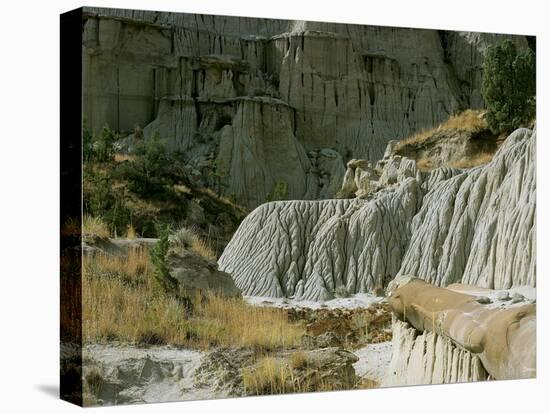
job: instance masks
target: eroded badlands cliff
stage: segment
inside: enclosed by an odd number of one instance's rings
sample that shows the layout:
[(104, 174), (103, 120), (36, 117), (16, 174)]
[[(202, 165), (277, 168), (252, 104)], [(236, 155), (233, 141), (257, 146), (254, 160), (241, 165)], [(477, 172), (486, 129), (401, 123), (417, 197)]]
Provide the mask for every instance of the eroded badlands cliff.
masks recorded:
[(369, 181), (368, 188), (377, 188), (363, 198), (319, 201), (295, 201), (268, 203), (257, 208), (244, 220), (219, 260), (220, 268), (233, 275), (237, 285), (245, 295), (280, 297), (284, 296), (315, 300), (330, 299), (341, 288), (348, 293), (381, 292), (394, 277), (401, 275), (414, 275), (440, 287), (459, 282), (482, 287), (502, 289), (526, 285), (535, 287), (535, 159), (536, 131), (521, 128), (510, 135), (488, 164), (468, 170), (441, 168), (426, 173), (418, 171), (413, 161), (392, 155), (378, 163), (379, 180)]
[[(84, 88), (86, 127), (96, 134), (106, 124), (122, 135), (115, 148), (123, 163), (133, 158), (138, 141), (163, 138), (173, 160), (181, 161), (185, 183), (211, 196), (191, 197), (192, 190), (176, 181), (181, 192), (196, 200), (186, 212), (188, 226), (201, 224), (211, 239), (212, 223), (228, 229), (241, 218), (241, 205), (254, 210), (244, 219), (216, 264), (188, 251), (193, 243), (185, 242), (180, 253), (166, 255), (168, 270), (182, 292), (192, 292), (201, 303), (195, 307), (188, 297), (178, 297), (177, 332), (181, 333), (180, 316), (186, 314), (184, 346), (208, 345), (217, 349), (187, 351), (164, 346), (164, 337), (146, 332), (137, 340), (148, 347), (89, 345), (86, 350), (86, 381), (100, 403), (140, 402), (333, 389), (534, 377), (536, 370), (535, 297), (507, 296), (511, 288), (535, 287), (536, 130), (519, 128), (502, 142), (491, 134), (490, 162), (470, 169), (450, 168), (451, 162), (480, 153), (481, 146), (471, 131), (437, 131), (419, 145), (436, 161), (422, 169), (419, 157), (406, 158), (417, 148), (395, 151), (396, 140), (441, 123), (463, 109), (484, 107), (480, 92), (481, 68), (486, 47), (508, 37), (521, 47), (528, 47), (526, 37), (310, 22), (86, 8), (84, 27)], [(282, 321), (307, 330), (280, 348), (270, 344), (264, 361), (251, 358), (253, 346), (206, 336), (215, 321), (225, 333), (229, 306), (223, 307), (219, 321), (204, 310), (203, 292), (223, 291), (232, 298), (243, 295), (249, 304), (233, 300), (249, 314), (253, 305), (286, 308)], [(267, 366), (290, 367), (290, 375), (278, 389), (250, 385), (254, 374), (261, 378)], [(124, 246), (102, 240), (88, 247), (86, 254), (109, 257)], [(224, 226), (221, 208), (202, 208), (214, 200), (231, 206), (228, 225)], [(269, 320), (260, 327), (275, 332)], [(326, 377), (336, 382), (324, 389)], [(502, 297), (492, 302), (484, 294)], [(240, 340), (244, 336), (239, 329), (233, 335)], [(482, 119), (483, 111), (469, 111)], [(235, 326), (244, 326), (240, 315)]]
[(353, 158), (380, 159), (388, 140), (404, 138), (419, 129), (436, 125), (461, 109), (482, 107), (480, 91), (481, 67), (486, 47), (506, 37), (527, 48), (526, 37), (312, 22), (87, 8), (84, 32), (84, 102), (87, 127), (96, 132), (106, 124), (124, 134), (142, 130), (146, 139), (157, 133), (208, 181), (222, 176), (225, 194), (251, 208), (263, 203), (278, 183), (287, 183), (289, 199), (332, 198), (345, 170), (344, 163)]

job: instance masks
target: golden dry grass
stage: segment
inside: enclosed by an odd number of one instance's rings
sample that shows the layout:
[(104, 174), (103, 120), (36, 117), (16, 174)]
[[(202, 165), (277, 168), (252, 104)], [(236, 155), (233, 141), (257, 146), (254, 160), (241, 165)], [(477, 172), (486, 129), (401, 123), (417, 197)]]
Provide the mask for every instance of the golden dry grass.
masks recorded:
[(433, 161), (427, 158), (423, 158), (423, 159), (418, 160), (416, 164), (418, 169), (421, 171), (428, 171), (432, 169), (433, 167)]
[(206, 331), (206, 336), (226, 346), (251, 347), (258, 349), (292, 348), (300, 345), (302, 335), (306, 332), (301, 324), (289, 323), (287, 311), (281, 309), (262, 307), (255, 307), (247, 304), (241, 299), (231, 299), (213, 295), (209, 295), (207, 300), (198, 310), (200, 320), (208, 321), (207, 328), (213, 330), (212, 334)]
[(131, 224), (129, 225), (128, 226), (126, 232), (126, 238), (129, 239), (136, 239), (138, 236), (135, 227)]
[(232, 207), (232, 208), (244, 213), (248, 213), (248, 211), (242, 206), (237, 204), (231, 200), (223, 196), (218, 195), (215, 191), (210, 188), (206, 187), (202, 188), (197, 189), (198, 192), (204, 194), (202, 195), (207, 195), (212, 198), (216, 199), (226, 205)]
[(243, 377), (243, 381), (246, 395), (253, 395), (276, 394), (296, 392), (300, 391), (293, 380), (293, 372), (288, 365), (280, 360), (270, 357), (265, 357), (259, 361), (255, 367), (242, 370)]
[(126, 161), (134, 161), (136, 158), (136, 156), (126, 154), (118, 153), (114, 155), (114, 161), (118, 163)]
[(198, 236), (196, 236), (190, 246), (191, 250), (203, 257), (210, 260), (215, 261), (217, 260), (217, 254), (207, 242), (203, 239)]
[(463, 131), (477, 131), (488, 128), (486, 122), (482, 116), (483, 111), (470, 109), (453, 116), (435, 128), (429, 129), (423, 129), (412, 135), (411, 136), (400, 141), (396, 144), (395, 149), (397, 151), (408, 145), (422, 143), (437, 132), (452, 130)]
[(86, 343), (105, 342), (115, 340), (136, 344), (168, 344), (203, 349), (213, 346), (252, 347), (259, 350), (297, 347), (305, 330), (301, 324), (289, 323), (286, 310), (250, 306), (241, 299), (230, 299), (208, 294), (206, 300), (194, 300), (193, 314), (189, 317), (185, 305), (174, 297), (160, 293), (156, 286), (151, 275), (152, 269), (147, 255), (143, 251), (137, 250), (126, 258), (105, 256), (85, 257), (83, 264), (83, 335)]
[[(339, 389), (338, 382), (334, 382), (329, 378), (324, 378), (320, 376), (319, 370), (314, 367), (306, 373), (307, 367), (309, 363), (304, 352), (299, 351), (293, 354), (289, 359), (277, 358), (268, 356), (260, 358), (254, 366), (242, 370), (244, 387), (246, 395), (258, 395), (277, 394), (316, 391), (314, 392), (328, 391)], [(296, 354), (301, 354), (295, 357)]]
[(456, 115), (452, 116), (445, 122), (441, 126), (441, 130), (463, 130), (472, 131), (484, 129), (488, 127), (486, 122), (483, 117), (483, 111), (477, 110), (468, 109)]
[(297, 369), (305, 367), (308, 363), (308, 358), (306, 353), (302, 351), (296, 351), (291, 355), (290, 362), (290, 366), (295, 369)]
[(359, 384), (358, 383), (358, 388), (361, 389), (372, 389), (380, 387), (380, 383), (372, 379), (367, 378), (363, 378)]
[(114, 340), (137, 344), (142, 343), (156, 343), (186, 344), (189, 325), (185, 319), (185, 313), (178, 301), (155, 293), (151, 286), (140, 286), (130, 287), (119, 278), (93, 277), (86, 275), (83, 279), (83, 336), (86, 343), (103, 342)]
[(216, 261), (217, 259), (217, 254), (215, 250), (211, 247), (210, 243), (202, 238), (197, 234), (196, 230), (192, 228), (183, 227), (175, 232), (173, 236), (173, 240), (175, 244), (188, 249), (209, 260)]
[(173, 186), (175, 192), (183, 194), (192, 194), (192, 190), (188, 187), (185, 185), (181, 184), (177, 184)]
[(148, 274), (152, 269), (150, 263), (148, 250), (144, 248), (129, 249), (127, 256), (119, 256), (100, 254), (93, 257), (87, 256), (83, 257), (83, 266), (86, 273), (103, 276), (118, 277), (124, 280), (122, 281), (144, 282)]
[(148, 253), (144, 248), (129, 251), (128, 257), (99, 255), (92, 257), (84, 257), (83, 264), (83, 336), (86, 343), (116, 340), (133, 343), (181, 343), (185, 342), (187, 333), (187, 324), (184, 317), (184, 310), (175, 298), (166, 297), (159, 294), (149, 273), (151, 269)]
[(466, 157), (449, 164), (450, 167), (459, 168), (471, 168), (486, 164), (491, 161), (494, 155), (493, 153), (481, 153), (472, 157)]
[(102, 237), (110, 237), (110, 231), (106, 223), (99, 217), (94, 217), (87, 215), (83, 216), (82, 231), (83, 235), (94, 235)]

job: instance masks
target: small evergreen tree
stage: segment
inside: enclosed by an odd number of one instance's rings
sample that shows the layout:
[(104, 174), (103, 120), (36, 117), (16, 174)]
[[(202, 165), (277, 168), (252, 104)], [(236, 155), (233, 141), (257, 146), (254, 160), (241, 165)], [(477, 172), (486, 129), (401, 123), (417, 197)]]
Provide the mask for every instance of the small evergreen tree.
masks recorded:
[(171, 168), (174, 168), (174, 163), (170, 160), (166, 148), (165, 141), (161, 139), (158, 133), (154, 133), (149, 139), (136, 146), (134, 152), (137, 157), (134, 161), (125, 165), (121, 165), (118, 169), (118, 173), (130, 181), (129, 187), (131, 191), (144, 197), (151, 198), (161, 195), (165, 192), (165, 184), (169, 181), (167, 176)]
[(166, 293), (175, 293), (178, 286), (178, 281), (170, 275), (166, 260), (170, 244), (169, 239), (169, 232), (167, 227), (160, 228), (160, 235), (159, 240), (153, 247), (150, 252), (151, 263), (154, 265), (154, 276), (157, 283), (162, 290)]
[(105, 162), (109, 161), (113, 158), (114, 154), (114, 142), (118, 139), (118, 135), (113, 132), (108, 126), (104, 126), (102, 130), (100, 135), (94, 144), (94, 151), (95, 157), (98, 162)]
[(489, 126), (494, 133), (509, 132), (527, 123), (535, 117), (536, 86), (536, 66), (534, 52), (528, 48), (518, 51), (516, 45), (509, 39), (487, 49), (483, 67), (482, 94), (487, 107), (487, 121)]
[(267, 201), (276, 201), (287, 200), (288, 198), (289, 192), (288, 183), (285, 181), (277, 181), (274, 186), (271, 192), (267, 197)]

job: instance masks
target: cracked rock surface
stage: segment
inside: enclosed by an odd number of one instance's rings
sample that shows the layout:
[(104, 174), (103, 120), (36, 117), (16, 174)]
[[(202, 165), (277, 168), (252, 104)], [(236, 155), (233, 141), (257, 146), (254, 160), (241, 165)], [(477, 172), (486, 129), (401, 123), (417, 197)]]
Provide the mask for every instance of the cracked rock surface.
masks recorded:
[(220, 269), (231, 274), (245, 296), (292, 297), (299, 299), (324, 300), (332, 298), (337, 290), (345, 289), (349, 293), (381, 292), (395, 276), (412, 274), (440, 287), (459, 282), (494, 289), (505, 289), (525, 285), (535, 287), (535, 217), (536, 205), (535, 158), (536, 132), (528, 129), (518, 129), (508, 137), (488, 164), (468, 170), (442, 168), (421, 174), (404, 158), (393, 158), (384, 163), (379, 181), (381, 188), (363, 198), (314, 201), (292, 201), (268, 203), (260, 206), (245, 218), (219, 260)]

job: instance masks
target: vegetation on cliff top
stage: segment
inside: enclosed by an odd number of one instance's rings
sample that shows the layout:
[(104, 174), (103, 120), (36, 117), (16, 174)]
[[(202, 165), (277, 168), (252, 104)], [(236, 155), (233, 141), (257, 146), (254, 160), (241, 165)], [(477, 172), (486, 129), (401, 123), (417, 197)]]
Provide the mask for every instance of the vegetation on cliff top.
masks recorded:
[(219, 195), (209, 188), (198, 187), (192, 183), (184, 163), (177, 154), (170, 153), (166, 148), (163, 140), (157, 135), (137, 143), (131, 155), (117, 152), (115, 144), (118, 136), (106, 126), (98, 136), (92, 136), (85, 128), (83, 134), (83, 157), (84, 161), (83, 184), (84, 215), (88, 217), (85, 225), (97, 225), (100, 219), (111, 237), (125, 236), (130, 237), (159, 237), (161, 227), (168, 226), (172, 227), (193, 226), (195, 232), (211, 246), (215, 256), (219, 254), (247, 213), (246, 209)]
[(469, 109), (458, 114), (452, 116), (446, 121), (434, 128), (423, 129), (397, 143), (394, 150), (398, 151), (409, 145), (421, 144), (438, 132), (453, 131), (463, 131), (478, 132), (488, 128), (488, 126), (483, 116), (483, 111)]
[[(450, 117), (447, 121), (434, 128), (422, 130), (403, 140), (397, 142), (394, 148), (395, 153), (416, 160), (417, 166), (420, 170), (425, 171), (445, 165), (456, 168), (470, 168), (484, 164), (491, 160), (497, 148), (497, 136), (491, 132), (486, 120), (486, 111), (469, 109)], [(451, 161), (440, 158), (440, 151), (436, 146), (456, 144), (457, 140), (468, 146), (468, 151), (461, 150), (465, 153)]]
[[(536, 101), (536, 65), (534, 51), (530, 48), (519, 49), (511, 40), (505, 40), (488, 48), (483, 66), (482, 88), (481, 92), (486, 105), (486, 110), (475, 110), (469, 109), (454, 115), (435, 128), (421, 130), (397, 143), (394, 148), (395, 153), (415, 159), (420, 170), (428, 170), (443, 165), (458, 168), (472, 168), (489, 162), (503, 137), (519, 127), (531, 127), (535, 119)], [(449, 143), (459, 137), (471, 147), (459, 158), (445, 161), (437, 158), (439, 151), (429, 151), (445, 140)]]
[(511, 40), (506, 40), (488, 48), (483, 65), (483, 71), (482, 94), (487, 107), (487, 122), (492, 131), (496, 133), (509, 133), (518, 128), (528, 124), (535, 118), (536, 104), (536, 61), (534, 52), (528, 48), (519, 50)]

